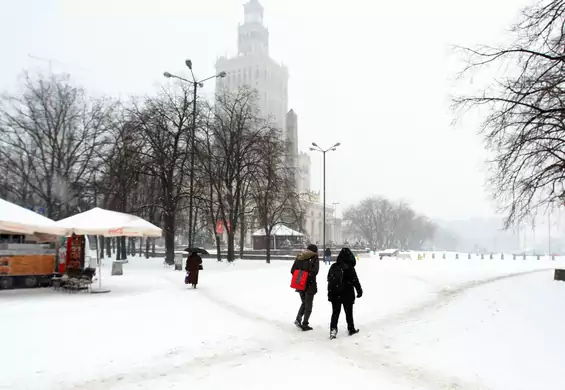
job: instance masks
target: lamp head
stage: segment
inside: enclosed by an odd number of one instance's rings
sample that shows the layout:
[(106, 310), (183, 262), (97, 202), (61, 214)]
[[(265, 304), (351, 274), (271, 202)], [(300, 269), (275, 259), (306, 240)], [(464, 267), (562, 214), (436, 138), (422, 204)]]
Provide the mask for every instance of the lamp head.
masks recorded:
[(165, 72), (164, 71), (163, 76), (167, 78), (171, 78), (172, 76), (169, 72)]
[(312, 146), (317, 147), (319, 146), (314, 142), (312, 142)]
[(185, 64), (191, 71), (192, 69), (192, 61), (190, 59), (186, 59), (188, 60), (185, 60)]
[(224, 71), (220, 72), (217, 76), (217, 77), (222, 78), (226, 77), (227, 73)]

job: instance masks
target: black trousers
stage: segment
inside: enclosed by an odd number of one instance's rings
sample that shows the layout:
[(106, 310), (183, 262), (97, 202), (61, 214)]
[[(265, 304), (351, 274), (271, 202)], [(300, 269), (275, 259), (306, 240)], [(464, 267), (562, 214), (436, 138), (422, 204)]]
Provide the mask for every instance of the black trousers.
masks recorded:
[(296, 320), (300, 322), (304, 325), (308, 325), (310, 316), (312, 312), (314, 295), (301, 291), (299, 293), (301, 300), (301, 305), (297, 314)]
[(338, 323), (342, 305), (344, 309), (346, 317), (347, 326), (348, 330), (355, 330), (353, 315), (353, 304), (354, 303), (350, 302), (332, 301), (332, 313), (330, 325), (330, 329), (338, 329)]

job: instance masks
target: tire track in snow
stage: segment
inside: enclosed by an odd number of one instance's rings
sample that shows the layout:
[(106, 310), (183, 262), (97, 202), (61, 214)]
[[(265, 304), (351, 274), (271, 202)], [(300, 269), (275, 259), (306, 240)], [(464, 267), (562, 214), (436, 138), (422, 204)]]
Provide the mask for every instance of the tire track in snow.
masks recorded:
[[(268, 341), (260, 348), (248, 348), (205, 357), (195, 357), (182, 364), (168, 366), (161, 364), (126, 373), (112, 375), (104, 378), (87, 381), (66, 388), (76, 390), (101, 390), (113, 385), (133, 384), (158, 378), (201, 371), (198, 368), (224, 364), (236, 366), (242, 364), (241, 360), (254, 359), (261, 355), (279, 352), (299, 345), (312, 344), (339, 355), (354, 365), (368, 371), (385, 371), (410, 383), (422, 386), (430, 386), (434, 389), (449, 389), (472, 390), (485, 387), (478, 384), (463, 382), (460, 378), (446, 376), (420, 367), (409, 366), (397, 360), (389, 353), (380, 353), (337, 340), (331, 343), (319, 343), (328, 341), (326, 335), (322, 335), (300, 332), (293, 328), (291, 324), (265, 317), (211, 294), (204, 288), (198, 292), (212, 303), (245, 319), (266, 324), (276, 329), (283, 337)], [(407, 321), (423, 314), (440, 308), (446, 305), (462, 293), (475, 288), (503, 280), (541, 272), (545, 272), (554, 268), (545, 268), (503, 275), (460, 283), (453, 288), (439, 290), (435, 298), (403, 311), (364, 324), (364, 328), (384, 327)], [(170, 353), (162, 357), (170, 357)]]

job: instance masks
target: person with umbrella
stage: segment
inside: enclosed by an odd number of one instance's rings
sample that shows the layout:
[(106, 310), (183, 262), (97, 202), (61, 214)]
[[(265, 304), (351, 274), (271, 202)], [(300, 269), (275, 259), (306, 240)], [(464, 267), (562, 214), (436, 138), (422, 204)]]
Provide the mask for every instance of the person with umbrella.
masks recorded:
[(186, 266), (185, 270), (188, 272), (187, 279), (187, 283), (185, 284), (190, 284), (195, 289), (198, 283), (199, 271), (203, 269), (202, 264), (202, 259), (199, 253), (207, 253), (206, 251), (198, 248), (188, 248), (184, 250), (190, 253), (190, 254), (187, 260)]

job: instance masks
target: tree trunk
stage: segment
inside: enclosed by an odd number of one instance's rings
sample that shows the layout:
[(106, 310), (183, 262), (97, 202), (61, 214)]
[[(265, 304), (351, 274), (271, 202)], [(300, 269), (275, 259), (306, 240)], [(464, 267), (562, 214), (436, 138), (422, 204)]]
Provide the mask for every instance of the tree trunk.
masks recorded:
[(116, 237), (115, 239), (116, 247), (116, 260), (122, 260), (121, 254), (122, 256), (121, 246), (121, 242), (120, 237)]
[(245, 239), (246, 229), (245, 220), (245, 216), (242, 212), (240, 223), (240, 228), (239, 230), (240, 234), (239, 245), (240, 243), (239, 258), (243, 260), (244, 254)]
[(111, 246), (112, 238), (107, 237), (106, 239), (105, 237), (106, 252), (106, 256), (107, 258), (111, 258), (112, 256)]
[(271, 250), (271, 244), (270, 240), (271, 236), (270, 231), (269, 233), (266, 237), (266, 263), (269, 264), (270, 264)]
[(228, 262), (233, 262), (235, 259), (235, 233), (233, 230), (230, 232), (228, 232), (228, 245), (227, 258)]
[(139, 257), (142, 257), (143, 253), (143, 237), (140, 237), (139, 242), (140, 246), (139, 247)]
[(166, 251), (165, 256), (165, 260), (167, 264), (172, 265), (174, 264), (175, 227), (175, 217), (174, 213), (166, 212), (164, 215), (165, 244), (165, 249)]
[(217, 257), (217, 261), (220, 262), (222, 261), (221, 254), (221, 238), (219, 234), (216, 234), (215, 237), (216, 241)]
[(126, 238), (127, 237), (123, 236), (119, 238), (121, 242), (121, 260), (126, 260), (127, 258), (127, 249)]
[(151, 247), (152, 252), (151, 257), (155, 258), (156, 256), (156, 239), (154, 238), (152, 238), (151, 241), (152, 244), (151, 245), (152, 249)]
[(196, 223), (198, 216), (198, 207), (196, 207), (194, 211), (193, 219), (192, 224), (192, 238), (193, 242), (191, 244), (190, 242), (187, 244), (197, 247), (199, 246), (199, 243), (197, 243), (196, 236), (197, 230), (196, 232), (197, 223)]
[(98, 252), (100, 257), (100, 259), (102, 259), (104, 258), (105, 246), (105, 237), (101, 236), (100, 235), (99, 242), (100, 247)]
[(149, 255), (150, 250), (150, 246), (151, 240), (148, 238), (146, 238), (145, 245), (145, 256), (148, 260), (150, 257), (150, 253)]

